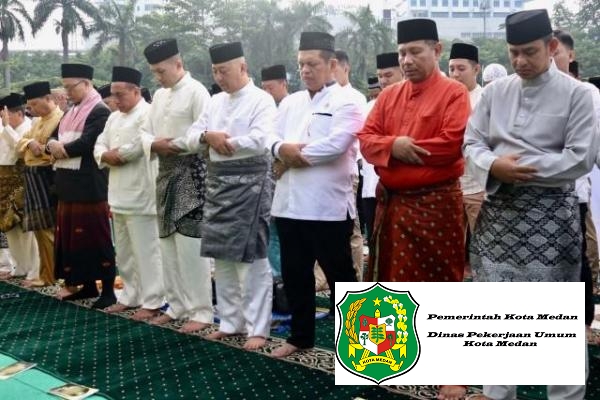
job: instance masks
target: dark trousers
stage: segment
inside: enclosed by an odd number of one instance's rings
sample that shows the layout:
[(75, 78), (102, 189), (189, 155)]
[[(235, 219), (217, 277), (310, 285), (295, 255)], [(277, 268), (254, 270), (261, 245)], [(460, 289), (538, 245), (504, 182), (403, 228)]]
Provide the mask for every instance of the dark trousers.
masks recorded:
[(333, 308), (335, 282), (355, 282), (356, 278), (351, 255), (350, 239), (354, 225), (353, 220), (349, 218), (344, 221), (311, 221), (281, 218), (275, 218), (280, 240), (282, 275), (285, 290), (292, 316), (291, 325), (291, 334), (287, 342), (299, 348), (309, 348), (314, 346), (315, 340), (315, 287), (314, 270), (315, 260), (319, 263), (324, 273), (331, 291), (332, 312)]
[(581, 281), (585, 283), (585, 324), (589, 326), (592, 324), (594, 318), (595, 308), (593, 297), (593, 291), (592, 272), (587, 257), (587, 244), (585, 239), (586, 235), (586, 226), (585, 222), (588, 209), (588, 205), (585, 203), (579, 203), (580, 211), (580, 219), (582, 234), (582, 258)]
[(373, 235), (374, 222), (375, 218), (375, 214), (377, 202), (375, 197), (370, 198), (363, 198), (362, 203), (364, 218), (364, 223), (366, 227), (368, 241), (370, 242)]

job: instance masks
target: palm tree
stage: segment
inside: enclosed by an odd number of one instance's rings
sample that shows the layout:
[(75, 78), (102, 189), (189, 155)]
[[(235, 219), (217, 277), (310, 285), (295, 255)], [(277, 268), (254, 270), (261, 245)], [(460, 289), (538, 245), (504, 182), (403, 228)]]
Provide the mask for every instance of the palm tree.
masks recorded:
[(6, 88), (10, 89), (11, 82), (8, 43), (18, 37), (21, 41), (25, 41), (23, 25), (20, 18), (26, 21), (31, 28), (33, 23), (32, 19), (22, 3), (18, 0), (0, 0), (0, 39), (2, 42), (2, 47), (0, 51), (0, 61), (4, 63), (4, 83)]
[(46, 23), (53, 12), (62, 9), (61, 18), (54, 20), (56, 34), (60, 34), (63, 48), (63, 62), (68, 62), (69, 56), (69, 35), (76, 32), (79, 27), (84, 38), (88, 38), (92, 32), (93, 23), (99, 20), (99, 15), (98, 10), (89, 0), (39, 0), (34, 9), (33, 28), (33, 34), (37, 33)]
[(350, 23), (349, 27), (343, 30), (336, 36), (338, 47), (348, 52), (353, 68), (354, 84), (363, 87), (366, 79), (366, 75), (370, 68), (374, 66), (376, 54), (386, 51), (391, 51), (394, 47), (392, 30), (382, 22), (376, 20), (369, 6), (359, 8), (356, 12), (345, 12), (344, 14)]
[(133, 54), (139, 34), (136, 24), (135, 11), (137, 0), (128, 0), (124, 5), (120, 5), (114, 0), (108, 0), (100, 6), (99, 13), (101, 19), (97, 21), (92, 30), (100, 33), (95, 44), (92, 48), (92, 54), (96, 55), (101, 52), (108, 43), (116, 41), (118, 45), (118, 65), (131, 65), (133, 62)]

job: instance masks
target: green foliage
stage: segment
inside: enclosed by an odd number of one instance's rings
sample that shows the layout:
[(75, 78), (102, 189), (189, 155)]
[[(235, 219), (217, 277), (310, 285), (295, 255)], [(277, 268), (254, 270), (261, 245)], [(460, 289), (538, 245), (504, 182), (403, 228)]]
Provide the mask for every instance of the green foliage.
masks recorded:
[(376, 68), (376, 55), (385, 52), (395, 51), (394, 34), (391, 28), (376, 19), (369, 6), (359, 8), (355, 13), (345, 12), (344, 15), (350, 23), (348, 27), (336, 35), (336, 47), (347, 51), (352, 66), (350, 80), (353, 86), (359, 90), (366, 89), (367, 76), (369, 72), (373, 75)]
[[(6, 28), (3, 7), (8, 7), (22, 21), (33, 22), (32, 30), (37, 33), (45, 23), (53, 23), (64, 42), (63, 61), (68, 55), (68, 41), (64, 41), (65, 36), (79, 30), (86, 36), (92, 35), (94, 45), (91, 51), (71, 56), (71, 60), (85, 61), (94, 65), (97, 84), (110, 80), (112, 65), (127, 65), (140, 69), (143, 74), (142, 84), (154, 90), (156, 86), (142, 53), (146, 45), (159, 38), (176, 37), (187, 70), (208, 87), (213, 82), (208, 48), (213, 44), (236, 40), (242, 41), (250, 73), (258, 83), (261, 68), (275, 64), (284, 64), (290, 76), (290, 89), (294, 91), (300, 87), (296, 58), (300, 32), (309, 30), (332, 32), (324, 4), (298, 0), (284, 5), (278, 0), (169, 0), (162, 8), (142, 17), (135, 17), (136, 0), (107, 0), (98, 10), (90, 0), (37, 0), (33, 19), (28, 19), (21, 13), (18, 0), (0, 0), (0, 39), (20, 37), (21, 33), (17, 24), (13, 24), (14, 32)], [(343, 14), (348, 24), (346, 28), (336, 34), (337, 48), (347, 51), (352, 66), (350, 79), (354, 87), (361, 90), (366, 88), (366, 78), (375, 72), (375, 54), (396, 50), (394, 30), (386, 26), (374, 16), (370, 7), (366, 6)], [(572, 32), (576, 40), (577, 59), (580, 63), (583, 76), (600, 75), (600, 48), (596, 45), (600, 34), (600, 3), (596, 0), (579, 0), (581, 10), (574, 14), (562, 1), (555, 6), (554, 15), (555, 25)], [(7, 62), (0, 61), (0, 67), (10, 67), (15, 82), (11, 87), (18, 88), (25, 82), (40, 79), (54, 79), (59, 75), (60, 55), (53, 52), (18, 52)], [(474, 42), (478, 46), (482, 66), (496, 62), (511, 70), (505, 41), (500, 39), (479, 39)], [(440, 61), (440, 69), (447, 73), (450, 41), (442, 40), (444, 49)], [(57, 9), (60, 13), (54, 21), (50, 14)]]
[(600, 66), (597, 61), (600, 59), (600, 49), (597, 42), (600, 38), (600, 2), (596, 0), (578, 0), (579, 7), (577, 12), (572, 12), (567, 6), (567, 2), (563, 0), (554, 5), (553, 15), (553, 19), (555, 26), (571, 33), (575, 40), (575, 45), (576, 59), (579, 63), (580, 67), (580, 76), (583, 78), (600, 75)]

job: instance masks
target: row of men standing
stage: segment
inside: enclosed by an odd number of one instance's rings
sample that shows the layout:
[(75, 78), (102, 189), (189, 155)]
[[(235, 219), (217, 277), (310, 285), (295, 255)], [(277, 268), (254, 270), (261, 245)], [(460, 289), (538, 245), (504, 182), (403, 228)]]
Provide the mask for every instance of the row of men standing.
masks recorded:
[[(364, 124), (364, 112), (349, 91), (332, 80), (337, 64), (333, 36), (306, 31), (301, 37), (298, 59), (301, 77), (307, 89), (285, 97), (276, 109), (273, 99), (252, 84), (239, 42), (213, 46), (210, 50), (215, 80), (224, 92), (209, 99), (206, 89), (185, 72), (174, 39), (155, 42), (144, 50), (152, 71), (161, 85), (144, 121), (125, 117), (139, 104), (139, 71), (115, 67), (111, 89), (119, 109), (93, 137), (84, 133), (97, 104), (87, 66), (63, 65), (64, 85), (76, 104), (59, 124), (70, 122), (42, 147), (30, 141), (26, 146), (33, 154), (47, 151), (57, 163), (57, 187), (62, 175), (79, 179), (75, 188), (92, 192), (81, 171), (94, 150), (97, 163), (111, 166), (108, 201), (112, 207), (124, 198), (121, 193), (142, 182), (154, 183), (151, 164), (133, 167), (132, 160), (157, 161), (156, 194), (160, 246), (148, 240), (141, 248), (160, 247), (163, 265), (149, 275), (153, 281), (162, 270), (169, 309), (161, 315), (155, 305), (145, 305), (135, 294), (136, 282), (143, 293), (146, 265), (139, 263), (126, 284), (133, 293), (115, 305), (108, 288), (115, 264), (99, 250), (98, 265), (105, 268), (102, 300), (97, 306), (112, 311), (131, 306), (142, 306), (139, 317), (160, 324), (175, 318), (188, 318), (183, 331), (201, 330), (212, 322), (209, 263), (197, 255), (214, 258), (220, 322), (219, 331), (206, 335), (210, 340), (241, 333), (248, 334), (247, 349), (261, 347), (268, 333), (271, 299), (271, 273), (266, 260), (269, 212), (274, 218), (281, 244), (282, 274), (292, 313), (292, 333), (286, 344), (271, 353), (279, 358), (314, 345), (314, 263), (318, 260), (333, 290), (335, 281), (356, 281), (351, 255), (350, 240), (356, 214), (353, 188), (357, 131), (364, 160), (372, 164), (380, 177), (369, 278), (379, 280), (461, 281), (464, 267), (462, 197), (458, 179), (463, 173), (463, 143), (465, 128), (469, 119), (464, 148), (469, 172), (490, 194), (475, 228), (471, 259), (477, 280), (578, 280), (581, 261), (579, 225), (572, 202), (572, 181), (590, 170), (597, 152), (597, 122), (590, 89), (558, 71), (551, 59), (556, 45), (546, 12), (523, 12), (507, 17), (507, 39), (516, 74), (486, 88), (472, 117), (467, 88), (442, 76), (437, 65), (441, 49), (434, 21), (418, 19), (398, 23), (399, 62), (407, 80), (382, 91)], [(60, 240), (103, 232), (107, 219), (106, 201), (84, 202), (58, 190), (57, 277), (88, 268), (77, 258), (77, 240), (62, 252)], [(87, 282), (91, 274), (69, 280), (59, 297), (70, 298), (97, 295)], [(269, 177), (271, 157), (277, 182), (271, 206)], [(97, 227), (82, 226), (80, 215), (97, 215)], [(88, 244), (92, 250), (106, 249), (104, 235)], [(39, 96), (25, 95), (32, 100), (46, 98), (47, 84), (39, 84)], [(545, 95), (566, 100), (563, 105), (544, 101)], [(75, 152), (84, 137), (88, 147), (85, 154)], [(121, 249), (117, 233), (117, 257), (126, 257), (127, 248)], [(546, 223), (520, 224), (541, 216)], [(120, 130), (131, 123), (130, 137)], [(126, 106), (128, 94), (137, 99)], [(131, 175), (121, 168), (132, 165)], [(141, 199), (132, 198), (132, 204), (143, 203)], [(81, 155), (81, 164), (70, 159)], [(127, 270), (127, 259), (118, 265)], [(84, 93), (77, 101), (78, 86)], [(536, 249), (527, 255), (523, 249)]]

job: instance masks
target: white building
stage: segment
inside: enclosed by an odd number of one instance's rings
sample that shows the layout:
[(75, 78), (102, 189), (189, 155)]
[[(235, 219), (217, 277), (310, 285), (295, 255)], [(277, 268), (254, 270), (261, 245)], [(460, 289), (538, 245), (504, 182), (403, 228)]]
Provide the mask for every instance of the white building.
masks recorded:
[(505, 38), (505, 32), (501, 27), (504, 23), (507, 15), (524, 9), (525, 3), (531, 0), (374, 0), (367, 2), (359, 0), (325, 0), (327, 15), (335, 33), (347, 26), (348, 22), (343, 16), (343, 11), (353, 11), (368, 4), (376, 18), (381, 20), (395, 30), (398, 21), (411, 18), (430, 18), (436, 21), (441, 38), (452, 40), (457, 39), (468, 40), (485, 36), (492, 38)]

